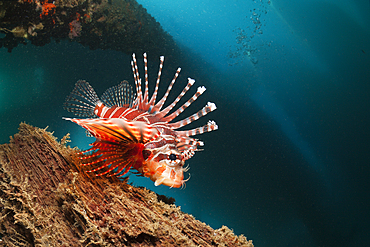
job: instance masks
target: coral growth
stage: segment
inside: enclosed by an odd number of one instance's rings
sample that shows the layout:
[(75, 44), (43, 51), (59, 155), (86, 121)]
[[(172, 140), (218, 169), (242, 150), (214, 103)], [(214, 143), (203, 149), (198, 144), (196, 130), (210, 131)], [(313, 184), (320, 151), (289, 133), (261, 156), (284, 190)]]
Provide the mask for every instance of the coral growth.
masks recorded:
[(40, 18), (43, 18), (44, 16), (51, 15), (55, 13), (55, 8), (56, 6), (54, 4), (45, 2), (46, 3), (42, 4), (42, 13), (40, 14)]
[(74, 20), (69, 24), (70, 30), (69, 35), (68, 35), (70, 39), (76, 38), (77, 37), (81, 35), (82, 26), (81, 25), (79, 21), (75, 20)]
[[(164, 31), (156, 20), (146, 12), (146, 10), (134, 0), (122, 0), (118, 1), (104, 0), (95, 1), (87, 0), (61, 0), (57, 1), (39, 0), (20, 0), (16, 1), (0, 1), (0, 33), (4, 33), (6, 37), (0, 38), (0, 49), (3, 45), (9, 52), (20, 43), (26, 44), (25, 39), (30, 40), (33, 45), (42, 46), (54, 40), (59, 41), (65, 39), (72, 40), (80, 43), (93, 49), (108, 49), (120, 51), (130, 54), (134, 52), (139, 53), (147, 52), (153, 55), (161, 55), (165, 54), (169, 55), (175, 50), (177, 51), (175, 43), (170, 35)], [(33, 28), (40, 25), (44, 27), (41, 29)]]

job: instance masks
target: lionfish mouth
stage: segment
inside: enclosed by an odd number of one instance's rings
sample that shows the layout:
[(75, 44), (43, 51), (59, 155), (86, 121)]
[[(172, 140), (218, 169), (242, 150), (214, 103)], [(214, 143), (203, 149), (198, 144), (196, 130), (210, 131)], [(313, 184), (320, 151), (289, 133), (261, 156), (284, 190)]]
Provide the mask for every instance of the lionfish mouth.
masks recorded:
[(188, 178), (184, 180), (183, 177), (183, 175), (181, 179), (174, 179), (166, 177), (161, 177), (157, 178), (154, 182), (155, 182), (155, 186), (164, 185), (165, 185), (172, 188), (177, 188), (184, 187), (186, 182), (190, 179), (190, 173)]
[(154, 182), (155, 186), (164, 185), (171, 187), (178, 188), (184, 186), (184, 183), (188, 181), (188, 179), (184, 180), (184, 172), (188, 171), (188, 168), (183, 168), (184, 161), (180, 161), (181, 165), (179, 165), (175, 167), (170, 167), (166, 165), (160, 164), (156, 162), (152, 162), (148, 161), (143, 167), (143, 174)]
[(183, 184), (183, 180), (173, 180), (169, 178), (163, 177), (159, 178), (155, 181), (155, 186), (158, 186), (162, 184), (170, 187), (178, 188), (182, 186)]

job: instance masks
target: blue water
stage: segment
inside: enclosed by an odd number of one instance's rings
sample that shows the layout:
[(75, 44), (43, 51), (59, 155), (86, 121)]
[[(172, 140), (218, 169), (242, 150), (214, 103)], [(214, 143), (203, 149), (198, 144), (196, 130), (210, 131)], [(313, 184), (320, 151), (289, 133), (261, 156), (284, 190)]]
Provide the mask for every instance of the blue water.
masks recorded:
[[(141, 0), (139, 1), (175, 39), (177, 43), (188, 50), (192, 65), (182, 64), (177, 66), (196, 67), (192, 71), (184, 69), (180, 78), (184, 84), (187, 77), (195, 77), (197, 86), (206, 85), (207, 91), (191, 111), (196, 111), (208, 101), (215, 102), (218, 109), (204, 118), (216, 120), (219, 130), (198, 137), (205, 142), (204, 150), (189, 160), (191, 178), (185, 190), (171, 189), (163, 186), (155, 187), (149, 179), (131, 176), (130, 181), (137, 185), (145, 186), (161, 194), (171, 195), (182, 209), (215, 228), (227, 225), (238, 234), (244, 234), (258, 246), (367, 246), (370, 229), (370, 181), (370, 113), (370, 2), (365, 0), (287, 1), (223, 1), (165, 1)], [(72, 42), (63, 42), (58, 44), (52, 43), (43, 47), (19, 46), (10, 53), (0, 48), (0, 142), (5, 144), (16, 131), (18, 124), (23, 121), (42, 128), (48, 127), (59, 139), (70, 131), (73, 144), (85, 149), (94, 138), (87, 138), (81, 127), (63, 120), (62, 116), (72, 116), (61, 107), (77, 79), (86, 79), (101, 94), (106, 89), (124, 79), (132, 80), (128, 56), (114, 51), (94, 51)], [(158, 63), (158, 58), (149, 57), (149, 63)], [(207, 119), (201, 119), (198, 125), (205, 123)], [(167, 71), (169, 79), (174, 71)]]

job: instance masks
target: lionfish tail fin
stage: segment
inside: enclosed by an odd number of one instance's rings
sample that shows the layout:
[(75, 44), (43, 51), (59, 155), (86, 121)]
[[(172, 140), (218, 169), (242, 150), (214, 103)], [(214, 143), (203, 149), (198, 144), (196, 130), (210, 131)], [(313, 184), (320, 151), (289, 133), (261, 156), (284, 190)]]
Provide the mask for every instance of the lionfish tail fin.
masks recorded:
[(135, 97), (135, 94), (132, 87), (131, 86), (127, 81), (122, 81), (120, 84), (109, 88), (105, 91), (101, 97), (101, 101), (108, 107), (118, 106), (121, 107), (132, 107), (132, 104)]
[(79, 80), (75, 85), (75, 87), (67, 98), (63, 106), (68, 111), (73, 113), (77, 116), (82, 117), (95, 117), (94, 111), (95, 107), (100, 101), (96, 93), (89, 83), (84, 80)]

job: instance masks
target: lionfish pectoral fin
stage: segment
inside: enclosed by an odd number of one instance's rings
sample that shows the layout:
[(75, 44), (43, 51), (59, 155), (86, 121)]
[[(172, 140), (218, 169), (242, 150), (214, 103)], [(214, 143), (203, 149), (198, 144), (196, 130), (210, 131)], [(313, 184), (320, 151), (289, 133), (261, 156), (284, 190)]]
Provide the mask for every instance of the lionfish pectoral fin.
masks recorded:
[(89, 131), (91, 135), (100, 140), (110, 142), (117, 143), (146, 143), (158, 137), (160, 133), (156, 128), (149, 125), (143, 122), (139, 121), (131, 121), (123, 119), (117, 118), (112, 118), (106, 119), (102, 118), (94, 119), (79, 119), (63, 118), (74, 122)]
[(93, 136), (87, 129), (85, 132), (87, 137), (93, 137)]
[(89, 165), (94, 165), (93, 169), (86, 172), (95, 172), (97, 176), (107, 175), (120, 177), (125, 175), (131, 168), (136, 163), (142, 159), (142, 151), (144, 144), (158, 137), (160, 133), (157, 129), (143, 122), (135, 121), (130, 121), (123, 119), (115, 118), (105, 119), (101, 118), (97, 119), (78, 119), (64, 118), (76, 123), (91, 133), (96, 139), (91, 148), (92, 153), (88, 153), (81, 159), (84, 166)]

